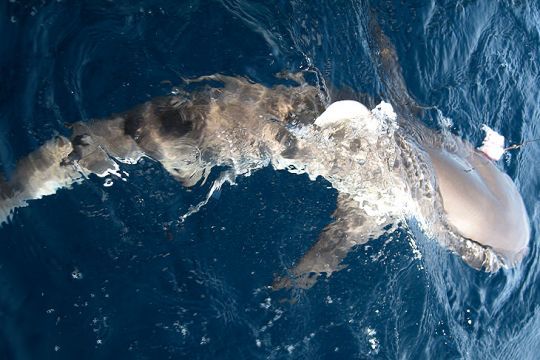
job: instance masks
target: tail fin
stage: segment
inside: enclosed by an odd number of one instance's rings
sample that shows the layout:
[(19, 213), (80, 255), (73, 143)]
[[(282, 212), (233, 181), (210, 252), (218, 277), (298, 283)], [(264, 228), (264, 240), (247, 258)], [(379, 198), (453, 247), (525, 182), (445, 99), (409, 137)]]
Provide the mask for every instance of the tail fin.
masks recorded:
[(11, 218), (15, 209), (26, 206), (28, 200), (39, 199), (45, 196), (54, 194), (58, 189), (71, 186), (75, 182), (81, 177), (80, 173), (71, 165), (64, 165), (63, 160), (69, 155), (72, 150), (71, 142), (66, 138), (58, 136), (43, 145), (19, 161), (9, 182), (0, 175), (0, 226)]
[(0, 174), (0, 226), (8, 222), (13, 214), (14, 209), (20, 207), (26, 206), (26, 202), (22, 200), (17, 199), (17, 195), (9, 182)]

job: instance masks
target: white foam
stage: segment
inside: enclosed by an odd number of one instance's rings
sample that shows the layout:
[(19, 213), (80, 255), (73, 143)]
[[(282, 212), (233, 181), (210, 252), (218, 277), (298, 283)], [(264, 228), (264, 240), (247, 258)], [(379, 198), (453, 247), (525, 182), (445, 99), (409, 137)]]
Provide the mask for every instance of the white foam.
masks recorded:
[(186, 218), (200, 211), (209, 201), (213, 195), (215, 193), (220, 191), (223, 184), (228, 183), (231, 185), (235, 184), (234, 179), (235, 181), (236, 174), (232, 171), (226, 171), (221, 174), (219, 178), (214, 181), (205, 199), (200, 202), (195, 206), (191, 206), (185, 214), (180, 216), (179, 221), (184, 222)]
[(505, 144), (505, 138), (501, 135), (486, 125), (484, 124), (481, 129), (485, 132), (485, 137), (482, 144), (478, 149), (479, 150), (491, 159), (497, 161), (501, 158), (505, 151), (504, 142)]
[(108, 176), (109, 175), (114, 175), (120, 178), (121, 178), (120, 169), (119, 165), (115, 162), (111, 160), (110, 162), (112, 166), (113, 167), (108, 168), (101, 173), (96, 173), (95, 172), (96, 176), (103, 178)]
[(330, 126), (334, 126), (341, 123), (354, 121), (356, 119), (370, 116), (370, 111), (362, 104), (356, 101), (350, 100), (345, 100), (332, 103), (315, 121), (315, 125), (324, 128)]
[(381, 102), (381, 103), (376, 106), (372, 111), (373, 114), (378, 117), (390, 120), (391, 122), (395, 122), (397, 119), (397, 115), (394, 111), (392, 105), (386, 102), (382, 101)]

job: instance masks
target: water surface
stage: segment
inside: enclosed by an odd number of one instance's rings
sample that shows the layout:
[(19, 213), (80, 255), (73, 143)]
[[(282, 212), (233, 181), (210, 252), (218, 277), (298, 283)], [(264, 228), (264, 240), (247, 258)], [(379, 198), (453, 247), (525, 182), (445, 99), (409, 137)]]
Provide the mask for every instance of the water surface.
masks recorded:
[[(347, 268), (307, 291), (273, 292), (267, 286), (307, 250), (330, 219), (337, 195), (326, 182), (266, 169), (239, 180), (237, 186), (227, 186), (199, 212), (180, 224), (174, 221), (207, 195), (208, 186), (187, 191), (150, 159), (129, 167), (130, 180), (106, 188), (98, 177), (18, 210), (12, 222), (0, 228), (0, 357), (7, 359), (57, 358), (62, 359), (266, 358), (469, 359), (534, 359), (540, 348), (539, 266), (538, 253), (540, 145), (532, 143), (507, 155), (499, 164), (516, 182), (532, 220), (531, 252), (517, 269), (490, 274), (476, 271), (423, 234), (412, 222), (409, 227), (360, 247), (346, 258)], [(378, 23), (397, 51), (408, 92), (417, 103), (428, 108), (419, 119), (432, 128), (449, 127), (452, 132), (478, 145), (481, 139), (480, 125), (486, 123), (507, 137), (510, 143), (539, 138), (540, 7), (533, 1), (238, 1), (16, 1), (0, 3), (0, 170), (9, 175), (17, 160), (56, 134), (68, 134), (65, 123), (110, 115), (160, 95), (170, 94), (183, 78), (218, 73), (244, 76), (269, 86), (276, 82), (275, 73), (311, 69), (326, 87), (359, 94), (373, 103), (396, 96), (380, 73), (380, 50), (373, 35), (373, 22)]]

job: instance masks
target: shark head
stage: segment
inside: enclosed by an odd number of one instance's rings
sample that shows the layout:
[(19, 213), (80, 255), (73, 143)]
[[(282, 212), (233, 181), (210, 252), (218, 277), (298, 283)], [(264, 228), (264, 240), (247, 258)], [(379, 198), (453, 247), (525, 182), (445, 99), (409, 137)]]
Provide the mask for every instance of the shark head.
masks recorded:
[(504, 264), (509, 265), (515, 264), (526, 254), (530, 235), (530, 229), (528, 217), (523, 201), (515, 185), (509, 176), (497, 168), (494, 162), (468, 144), (461, 142), (459, 153), (442, 148), (428, 148), (427, 151), (432, 161), (444, 210), (448, 223), (453, 230), (463, 237), (491, 249), (502, 259)]

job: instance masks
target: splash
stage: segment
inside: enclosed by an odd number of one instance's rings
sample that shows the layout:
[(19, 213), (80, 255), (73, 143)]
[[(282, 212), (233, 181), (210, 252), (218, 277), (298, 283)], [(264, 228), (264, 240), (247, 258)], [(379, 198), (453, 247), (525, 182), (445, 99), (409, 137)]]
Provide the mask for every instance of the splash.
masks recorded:
[(296, 156), (287, 158), (279, 155), (272, 158), (272, 164), (275, 169), (288, 171), (296, 174), (305, 173), (313, 180), (320, 176), (329, 181), (340, 193), (349, 194), (369, 215), (380, 219), (381, 223), (389, 217), (400, 217), (414, 212), (414, 205), (407, 185), (400, 173), (395, 171), (394, 164), (399, 161), (400, 151), (394, 139), (397, 127), (396, 116), (390, 104), (382, 102), (370, 112), (364, 105), (354, 101), (341, 101), (333, 104), (311, 125), (295, 127), (289, 130), (297, 138), (299, 151)]
[(220, 175), (218, 179), (214, 181), (207, 195), (204, 200), (195, 205), (190, 207), (188, 211), (184, 214), (180, 216), (179, 221), (183, 222), (190, 216), (198, 212), (209, 202), (213, 195), (219, 192), (221, 188), (225, 183), (229, 183), (231, 185), (235, 185), (235, 181), (236, 175), (233, 171), (225, 171)]

